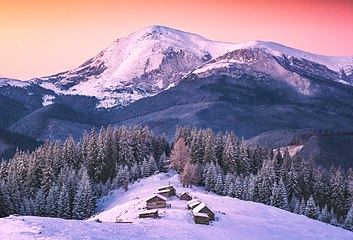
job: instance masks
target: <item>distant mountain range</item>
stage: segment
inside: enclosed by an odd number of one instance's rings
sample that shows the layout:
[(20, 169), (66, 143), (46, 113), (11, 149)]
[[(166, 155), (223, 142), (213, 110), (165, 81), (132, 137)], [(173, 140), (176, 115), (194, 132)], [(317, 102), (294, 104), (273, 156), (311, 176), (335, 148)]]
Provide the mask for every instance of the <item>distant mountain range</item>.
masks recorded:
[[(70, 134), (78, 138), (84, 130), (109, 124), (122, 125), (142, 124), (147, 125), (156, 132), (165, 132), (171, 140), (176, 126), (210, 127), (216, 131), (235, 131), (239, 137), (251, 138), (265, 132), (272, 131), (272, 137), (266, 136), (267, 141), (251, 141), (259, 144), (266, 143), (273, 147), (272, 140), (278, 138), (278, 133), (272, 130), (295, 129), (313, 129), (346, 132), (353, 131), (353, 57), (332, 57), (316, 55), (287, 47), (276, 43), (256, 41), (235, 44), (210, 41), (200, 36), (165, 27), (153, 26), (117, 40), (109, 47), (77, 68), (69, 71), (45, 77), (41, 77), (25, 82), (10, 79), (0, 78), (0, 127), (42, 141), (48, 138), (55, 139), (63, 139)], [(353, 159), (349, 159), (347, 166), (353, 166)]]

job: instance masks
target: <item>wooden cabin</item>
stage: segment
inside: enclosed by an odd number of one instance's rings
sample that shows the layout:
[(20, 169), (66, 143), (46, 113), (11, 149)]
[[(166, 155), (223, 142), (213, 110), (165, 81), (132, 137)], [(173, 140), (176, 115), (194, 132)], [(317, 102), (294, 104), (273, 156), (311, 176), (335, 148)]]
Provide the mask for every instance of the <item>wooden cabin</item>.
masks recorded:
[(169, 195), (168, 197), (176, 195), (176, 190), (172, 185), (168, 185), (168, 186), (161, 187), (157, 190), (160, 192), (168, 190), (169, 191), (168, 195)]
[(203, 203), (200, 203), (198, 206), (193, 209), (193, 213), (204, 213), (208, 215), (210, 220), (214, 220), (215, 219), (215, 215), (213, 211)]
[(196, 224), (204, 224), (209, 225), (209, 220), (210, 220), (208, 215), (205, 213), (193, 213), (193, 219)]
[(192, 196), (187, 192), (183, 192), (180, 196), (179, 199), (182, 200), (186, 200), (187, 201), (192, 200)]
[(148, 210), (150, 209), (161, 208), (165, 208), (167, 204), (166, 205), (167, 198), (159, 194), (155, 194), (146, 199), (146, 206)]
[(152, 210), (146, 211), (139, 214), (139, 218), (157, 218), (159, 217), (158, 210), (154, 209)]
[(165, 189), (167, 190), (162, 190), (157, 192), (157, 194), (159, 194), (167, 198), (171, 196), (171, 190), (169, 189)]
[(191, 210), (198, 206), (201, 202), (197, 199), (195, 199), (188, 201), (187, 204), (189, 210)]

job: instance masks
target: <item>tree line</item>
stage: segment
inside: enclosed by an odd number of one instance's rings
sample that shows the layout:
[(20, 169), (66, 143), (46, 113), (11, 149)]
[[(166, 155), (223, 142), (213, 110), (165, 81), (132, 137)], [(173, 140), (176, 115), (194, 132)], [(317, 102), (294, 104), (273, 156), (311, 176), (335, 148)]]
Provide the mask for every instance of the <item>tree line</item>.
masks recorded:
[(106, 129), (102, 127), (98, 133), (94, 129), (89, 133), (85, 132), (80, 141), (76, 142), (72, 137), (67, 138), (64, 143), (48, 141), (31, 153), (19, 151), (8, 162), (2, 161), (0, 168), (0, 216), (14, 214), (59, 217), (69, 219), (85, 219), (93, 214), (96, 206), (96, 199), (107, 194), (111, 190), (122, 188), (128, 189), (129, 183), (151, 175), (159, 171), (166, 171), (171, 167), (180, 174), (181, 183), (185, 186), (197, 185), (204, 186), (206, 190), (222, 195), (266, 204), (351, 230), (353, 230), (353, 169), (344, 170), (339, 167), (332, 167), (328, 170), (316, 165), (312, 159), (305, 161), (297, 155), (290, 156), (289, 150), (270, 150), (263, 147), (247, 145), (245, 141), (237, 137), (233, 132), (219, 133), (215, 134), (211, 129), (200, 129), (184, 127), (177, 128), (173, 143), (169, 144), (166, 136), (153, 134), (147, 127), (134, 126), (129, 128), (108, 126)]
[(170, 156), (171, 166), (180, 173), (180, 179), (184, 186), (199, 185), (204, 185), (206, 190), (222, 195), (266, 204), (309, 217), (323, 222), (353, 230), (353, 172), (351, 168), (345, 171), (339, 167), (332, 166), (329, 170), (316, 165), (312, 159), (305, 161), (298, 155), (290, 156), (288, 148), (283, 151), (279, 149), (271, 150), (257, 146), (253, 147), (247, 145), (243, 139), (238, 139), (233, 132), (223, 134), (219, 133), (215, 136), (211, 129), (192, 129), (183, 127), (176, 130), (175, 144)]
[(121, 187), (127, 188), (129, 182), (152, 175), (158, 170), (163, 170), (166, 166), (167, 157), (170, 151), (168, 141), (164, 135), (155, 135), (146, 127), (135, 126), (128, 128), (124, 127), (114, 128), (109, 125), (106, 129), (102, 127), (98, 134), (94, 128), (89, 135), (86, 131), (79, 142), (75, 142), (72, 137), (67, 138), (64, 143), (48, 141), (31, 153), (17, 151), (14, 157), (7, 162), (2, 160), (0, 167), (0, 216), (12, 214), (30, 215), (80, 219), (87, 218), (93, 214), (96, 206), (96, 199), (106, 194), (111, 190)]

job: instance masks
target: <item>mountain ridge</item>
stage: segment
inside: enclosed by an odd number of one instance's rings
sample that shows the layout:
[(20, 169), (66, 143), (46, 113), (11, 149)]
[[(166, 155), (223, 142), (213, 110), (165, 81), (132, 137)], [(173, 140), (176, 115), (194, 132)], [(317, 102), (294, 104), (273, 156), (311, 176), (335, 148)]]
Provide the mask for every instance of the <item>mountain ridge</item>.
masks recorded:
[[(97, 97), (100, 101), (98, 108), (108, 108), (125, 106), (139, 99), (157, 94), (178, 84), (181, 78), (207, 62), (235, 50), (246, 49), (262, 49), (274, 56), (278, 57), (287, 56), (316, 62), (336, 72), (342, 71), (343, 75), (353, 75), (353, 57), (332, 57), (313, 54), (285, 46), (274, 42), (254, 41), (239, 43), (229, 43), (210, 40), (196, 34), (185, 32), (167, 27), (154, 25), (133, 33), (125, 37), (116, 40), (107, 48), (75, 69), (53, 75), (32, 80), (44, 87), (62, 94), (77, 94)], [(352, 85), (353, 80), (344, 78), (341, 83)]]

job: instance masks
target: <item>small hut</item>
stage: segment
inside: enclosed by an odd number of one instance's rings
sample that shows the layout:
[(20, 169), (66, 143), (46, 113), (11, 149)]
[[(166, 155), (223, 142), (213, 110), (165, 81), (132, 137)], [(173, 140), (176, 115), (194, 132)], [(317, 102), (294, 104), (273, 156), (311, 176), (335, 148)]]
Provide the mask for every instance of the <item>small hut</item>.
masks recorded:
[(159, 194), (155, 194), (146, 199), (146, 206), (148, 210), (150, 209), (161, 208), (165, 208), (166, 206), (166, 204), (167, 198)]
[(168, 195), (167, 197), (173, 196), (176, 195), (176, 191), (174, 187), (172, 185), (168, 185), (168, 186), (161, 187), (158, 189), (158, 193), (161, 193), (159, 192), (166, 194), (164, 195), (162, 196)]
[(187, 204), (189, 210), (193, 209), (198, 206), (201, 202), (197, 199), (195, 199), (188, 201)]
[(139, 218), (157, 218), (159, 217), (158, 210), (154, 209), (152, 210), (146, 211), (139, 214)]
[(215, 219), (215, 215), (213, 211), (203, 203), (200, 203), (198, 206), (193, 209), (193, 213), (204, 213), (208, 215), (210, 220), (214, 220)]
[(209, 216), (205, 213), (193, 213), (193, 219), (196, 224), (204, 224), (209, 225)]
[(187, 201), (192, 200), (192, 196), (187, 192), (183, 192), (180, 196), (179, 199), (182, 200), (186, 200)]

